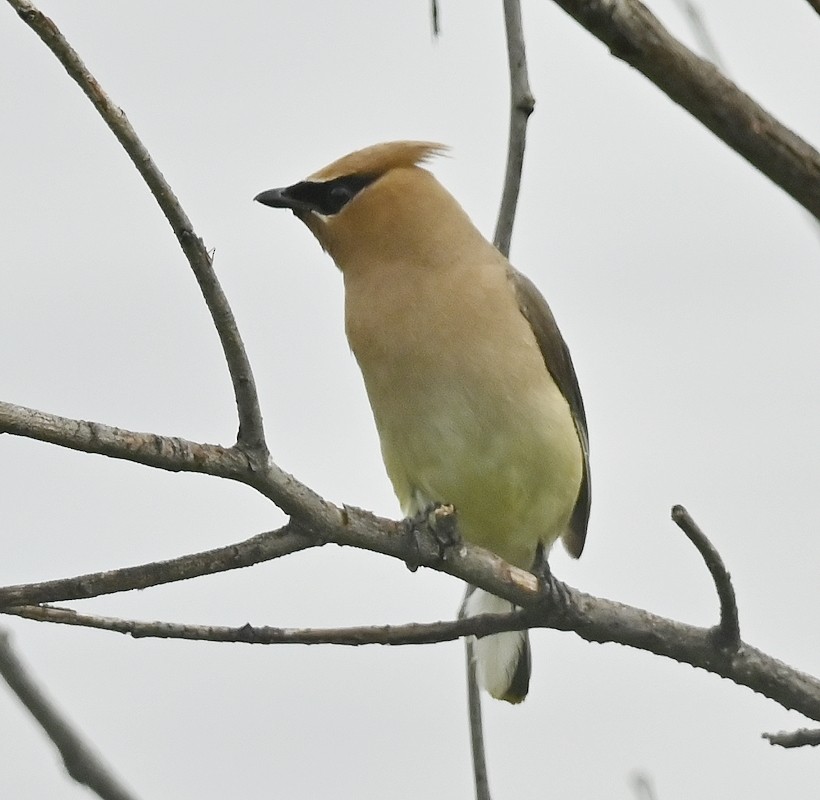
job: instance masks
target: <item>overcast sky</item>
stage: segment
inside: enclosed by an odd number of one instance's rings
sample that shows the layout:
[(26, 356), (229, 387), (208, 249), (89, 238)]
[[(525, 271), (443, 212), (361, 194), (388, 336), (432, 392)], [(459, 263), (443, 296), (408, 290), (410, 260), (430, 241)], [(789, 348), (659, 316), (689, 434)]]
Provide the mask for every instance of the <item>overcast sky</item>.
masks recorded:
[[(547, 0), (523, 5), (532, 86), (536, 99), (511, 258), (546, 294), (570, 346), (587, 408), (592, 453), (593, 510), (586, 552), (577, 564), (555, 551), (554, 572), (583, 590), (703, 626), (716, 621), (717, 602), (705, 567), (668, 517), (674, 502), (686, 505), (720, 550), (735, 580), (744, 640), (810, 673), (819, 675), (820, 455), (820, 231), (794, 202)], [(430, 139), (453, 147), (431, 167), (491, 237), (505, 164), (508, 109), (506, 61), (500, 3), (440, 0), (442, 37), (432, 39), (428, 2), (54, 2), (42, 3), (140, 134), (210, 249), (254, 366), (275, 461), (326, 497), (398, 517), (358, 370), (342, 335), (342, 281), (329, 259), (294, 217), (252, 203), (259, 190), (294, 182), (348, 151), (391, 138)], [(64, 415), (228, 445), (236, 434), (233, 397), (219, 346), (195, 282), (165, 220), (114, 138), (41, 41), (4, 4), (0, 9), (0, 399)], [(22, 655), (58, 703), (141, 798), (471, 798), (461, 644), (400, 648), (271, 647), (143, 640), (4, 618)], [(805, 726), (805, 719), (713, 675), (620, 646), (587, 644), (571, 633), (536, 631), (531, 695), (521, 707), (484, 703), (489, 766), (495, 800), (549, 798), (632, 800), (634, 772), (651, 775), (660, 800), (815, 798), (820, 774), (817, 751), (783, 751), (760, 740), (760, 732)], [(282, 523), (283, 515), (249, 489), (199, 476), (175, 475), (5, 436), (0, 439), (0, 584), (20, 583), (157, 560), (236, 541)], [(111, 615), (200, 623), (317, 626), (434, 620), (453, 616), (463, 589), (457, 581), (427, 570), (412, 574), (394, 560), (330, 546), (247, 570), (75, 605)], [(805, 0), (710, 0), (705, 19), (736, 82), (808, 141), (820, 142), (820, 19)], [(0, 688), (0, 795), (14, 799), (88, 797), (66, 778), (52, 748), (12, 695)], [(673, 0), (654, 0), (652, 8), (679, 38), (693, 45), (686, 21)]]

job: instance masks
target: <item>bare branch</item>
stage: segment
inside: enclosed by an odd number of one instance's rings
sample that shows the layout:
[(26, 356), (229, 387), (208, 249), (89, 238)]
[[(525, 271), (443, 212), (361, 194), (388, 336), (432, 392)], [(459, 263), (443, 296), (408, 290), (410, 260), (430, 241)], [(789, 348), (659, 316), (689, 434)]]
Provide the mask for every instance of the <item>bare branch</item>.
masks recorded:
[[(465, 652), (465, 668), (467, 684), (468, 713), (471, 738), (471, 750), (473, 766), (475, 793), (476, 800), (491, 800), (484, 742), (481, 699), (477, 678), (474, 653), (474, 639), (466, 636), (464, 640)], [(468, 585), (458, 616), (459, 620), (465, 618), (467, 600), (474, 588)]]
[(169, 560), (44, 582), (0, 588), (0, 607), (67, 600), (83, 599), (113, 593), (145, 588), (254, 565), (317, 545), (316, 538), (299, 529), (298, 525), (291, 523), (277, 530), (265, 532), (238, 543)]
[(807, 0), (808, 2), (815, 11), (819, 14), (820, 14), (820, 0)]
[(762, 738), (766, 739), (773, 745), (777, 745), (786, 748), (794, 748), (806, 746), (816, 746), (820, 745), (820, 729), (807, 729), (803, 728), (792, 732), (766, 733), (762, 734)]
[(222, 477), (236, 477), (248, 469), (248, 456), (232, 448), (194, 442), (176, 437), (165, 437), (150, 433), (141, 433), (93, 422), (68, 418), (0, 401), (0, 432), (34, 439), (74, 450), (108, 456), (171, 471), (197, 472)]
[(741, 644), (737, 603), (731, 579), (720, 555), (683, 506), (677, 505), (672, 508), (672, 519), (695, 546), (702, 557), (713, 579), (720, 600), (720, 622), (717, 631), (717, 639), (720, 646), (735, 651)]
[[(797, 710), (812, 719), (820, 720), (820, 679), (804, 674), (742, 642), (737, 651), (728, 652), (715, 643), (713, 631), (666, 619), (638, 608), (585, 594), (556, 581), (558, 602), (542, 595), (533, 576), (534, 589), (527, 590), (523, 582), (512, 580), (505, 584), (500, 578), (503, 563), (493, 555), (465, 545), (462, 553), (451, 552), (437, 567), (526, 608), (506, 615), (485, 615), (468, 619), (422, 625), (369, 627), (337, 630), (294, 630), (275, 628), (206, 628), (207, 636), (200, 635), (198, 626), (174, 626), (169, 623), (137, 623), (122, 620), (93, 624), (136, 635), (179, 636), (183, 638), (207, 638), (223, 641), (355, 644), (417, 644), (447, 641), (466, 635), (481, 636), (508, 630), (542, 627), (575, 632), (583, 639), (594, 642), (615, 642), (696, 666), (745, 686), (775, 701), (785, 708)], [(2, 612), (50, 621), (58, 621), (69, 624), (83, 624), (86, 618), (69, 610), (13, 607)], [(428, 548), (424, 545), (422, 555), (427, 558)], [(384, 552), (390, 548), (383, 545), (377, 551)], [(515, 571), (507, 565), (512, 579)]]
[(149, 188), (170, 224), (177, 239), (190, 264), (210, 313), (220, 340), (232, 381), (239, 418), (238, 443), (247, 448), (261, 452), (266, 451), (262, 418), (252, 370), (231, 309), (213, 269), (212, 261), (202, 241), (197, 235), (174, 193), (120, 108), (114, 104), (52, 21), (27, 0), (7, 0), (26, 24), (38, 35), (84, 92), (125, 150)]
[(820, 220), (820, 153), (774, 118), (707, 61), (698, 57), (672, 36), (639, 0), (553, 0), (563, 9), (610, 48), (612, 53), (640, 71), (663, 91)]
[(505, 256), (509, 256), (512, 234), (521, 182), (528, 120), (534, 109), (535, 103), (529, 84), (525, 47), (521, 17), (520, 0), (504, 0), (504, 11), (510, 78), (510, 123), (507, 161), (505, 179), (498, 219), (493, 243)]
[(68, 773), (75, 781), (88, 787), (104, 800), (135, 800), (135, 796), (121, 785), (99, 758), (46, 697), (30, 676), (29, 671), (14, 653), (8, 632), (0, 630), (0, 673), (8, 685), (39, 724), (58, 750)]
[(37, 621), (100, 629), (129, 635), (135, 638), (154, 638), (267, 645), (282, 644), (358, 646), (374, 644), (396, 646), (421, 645), (453, 641), (465, 636), (484, 636), (511, 629), (522, 629), (532, 624), (532, 614), (522, 611), (506, 614), (489, 614), (457, 620), (428, 623), (411, 623), (399, 625), (361, 626), (342, 628), (307, 628), (303, 629), (245, 625), (237, 627), (183, 624), (159, 621), (142, 621), (79, 613), (72, 609), (41, 605), (26, 605), (1, 609), (0, 613)]
[(308, 529), (314, 524), (320, 527), (339, 525), (344, 513), (275, 465), (266, 454), (237, 447), (226, 448), (218, 445), (198, 443), (177, 437), (164, 437), (156, 434), (135, 432), (98, 423), (63, 417), (0, 401), (0, 434), (7, 433), (46, 442), (78, 451), (108, 456), (174, 472), (190, 472), (231, 479), (251, 486), (278, 505), (286, 514), (298, 516), (301, 527)]

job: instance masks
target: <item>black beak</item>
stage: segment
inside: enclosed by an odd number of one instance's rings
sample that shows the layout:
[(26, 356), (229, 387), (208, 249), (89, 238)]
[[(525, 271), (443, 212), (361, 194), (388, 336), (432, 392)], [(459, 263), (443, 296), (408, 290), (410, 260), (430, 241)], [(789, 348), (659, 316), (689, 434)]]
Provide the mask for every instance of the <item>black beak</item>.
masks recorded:
[(254, 198), (255, 201), (267, 206), (275, 208), (286, 208), (296, 211), (308, 211), (312, 210), (311, 206), (307, 203), (289, 194), (289, 191), (294, 187), (284, 187), (263, 191)]

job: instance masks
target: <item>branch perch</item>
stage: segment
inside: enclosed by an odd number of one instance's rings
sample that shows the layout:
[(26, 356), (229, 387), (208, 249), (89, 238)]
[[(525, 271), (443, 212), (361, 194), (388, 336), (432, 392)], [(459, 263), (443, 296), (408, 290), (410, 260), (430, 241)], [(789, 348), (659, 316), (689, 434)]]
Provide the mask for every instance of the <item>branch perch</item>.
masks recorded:
[[(448, 552), (442, 562), (436, 541), (411, 545), (407, 537), (396, 535), (399, 527), (395, 522), (392, 536), (379, 528), (369, 531), (370, 542), (364, 529), (366, 519), (376, 524), (377, 518), (354, 509), (347, 509), (350, 528), (360, 528), (357, 546), (388, 554), (406, 561), (409, 556), (420, 556), (422, 564), (450, 573), (524, 608), (508, 615), (490, 615), (451, 622), (351, 629), (283, 634), (280, 628), (257, 629), (247, 626), (219, 631), (219, 641), (253, 641), (253, 636), (278, 641), (345, 644), (416, 644), (450, 640), (466, 635), (486, 635), (504, 630), (544, 627), (573, 632), (589, 642), (615, 642), (700, 667), (760, 693), (788, 709), (797, 710), (809, 718), (820, 721), (820, 681), (789, 666), (742, 642), (736, 651), (728, 653), (715, 642), (714, 631), (669, 620), (638, 608), (591, 596), (560, 583), (562, 602), (553, 604), (541, 594), (536, 577), (507, 565), (494, 555), (469, 544)], [(2, 612), (51, 621), (53, 609), (22, 609), (11, 607)], [(82, 624), (83, 616), (65, 609), (56, 612), (61, 623)], [(181, 638), (209, 638), (197, 635), (199, 626), (179, 626)], [(169, 623), (138, 623), (163, 626), (156, 631), (165, 637), (177, 630)], [(152, 635), (153, 631), (147, 627), (137, 627), (138, 635)], [(133, 622), (118, 621), (127, 628)], [(207, 631), (219, 630), (205, 625)]]

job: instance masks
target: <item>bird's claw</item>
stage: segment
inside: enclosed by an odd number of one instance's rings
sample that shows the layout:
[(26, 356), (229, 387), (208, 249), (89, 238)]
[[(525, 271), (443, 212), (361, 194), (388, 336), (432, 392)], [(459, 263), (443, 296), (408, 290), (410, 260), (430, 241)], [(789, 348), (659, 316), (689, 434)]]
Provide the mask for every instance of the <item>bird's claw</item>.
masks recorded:
[(539, 588), (543, 603), (552, 608), (565, 608), (569, 605), (570, 597), (567, 585), (557, 579), (552, 572), (547, 559), (547, 552), (542, 543), (539, 543), (531, 571), (539, 579)]
[(410, 539), (413, 553), (404, 561), (411, 572), (415, 572), (423, 562), (424, 539), (432, 539), (437, 548), (437, 560), (444, 560), (447, 550), (462, 543), (458, 530), (456, 510), (451, 504), (430, 504), (412, 517), (405, 518), (401, 523), (403, 531)]

